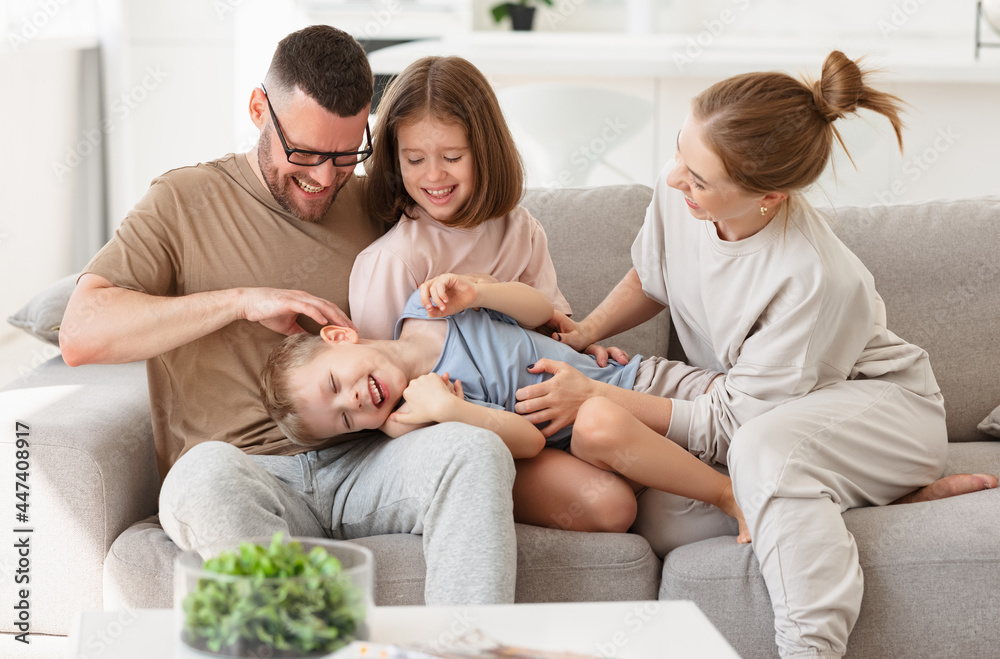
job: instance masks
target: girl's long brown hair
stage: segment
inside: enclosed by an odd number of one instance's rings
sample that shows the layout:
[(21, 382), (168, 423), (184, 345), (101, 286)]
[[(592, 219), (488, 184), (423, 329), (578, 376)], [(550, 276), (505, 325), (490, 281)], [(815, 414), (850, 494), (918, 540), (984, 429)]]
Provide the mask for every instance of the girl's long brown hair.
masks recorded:
[(475, 175), (474, 189), (469, 199), (446, 224), (458, 227), (472, 227), (493, 218), (505, 215), (515, 208), (523, 195), (524, 177), (523, 164), (494, 92), (485, 77), (474, 65), (460, 57), (432, 57), (423, 58), (408, 66), (388, 87), (377, 108), (377, 121), (373, 134), (374, 155), (365, 162), (369, 210), (373, 216), (387, 223), (394, 223), (403, 214), (409, 214), (416, 203), (404, 189), (399, 162), (398, 131), (400, 125), (428, 118), (444, 123), (462, 125), (468, 138)]

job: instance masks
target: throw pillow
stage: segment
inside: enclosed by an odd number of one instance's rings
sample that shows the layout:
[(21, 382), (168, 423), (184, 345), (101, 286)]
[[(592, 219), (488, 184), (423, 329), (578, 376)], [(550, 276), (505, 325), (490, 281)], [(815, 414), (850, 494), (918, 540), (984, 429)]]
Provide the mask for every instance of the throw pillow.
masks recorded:
[(1000, 406), (998, 406), (976, 427), (982, 432), (996, 437), (1000, 437)]
[(39, 339), (58, 346), (58, 332), (67, 304), (76, 284), (79, 273), (62, 278), (33, 297), (27, 304), (7, 319), (10, 324), (29, 333)]

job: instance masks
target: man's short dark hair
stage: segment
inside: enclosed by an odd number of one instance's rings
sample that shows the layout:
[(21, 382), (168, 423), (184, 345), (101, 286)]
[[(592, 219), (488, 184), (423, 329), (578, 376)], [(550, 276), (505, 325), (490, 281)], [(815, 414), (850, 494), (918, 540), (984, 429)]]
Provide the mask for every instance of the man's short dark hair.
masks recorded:
[(354, 117), (371, 102), (374, 84), (372, 72), (365, 52), (361, 45), (347, 33), (328, 25), (313, 25), (292, 33), (280, 41), (273, 56), (265, 81), (268, 92), (285, 95), (299, 88), (325, 109), (340, 117)]

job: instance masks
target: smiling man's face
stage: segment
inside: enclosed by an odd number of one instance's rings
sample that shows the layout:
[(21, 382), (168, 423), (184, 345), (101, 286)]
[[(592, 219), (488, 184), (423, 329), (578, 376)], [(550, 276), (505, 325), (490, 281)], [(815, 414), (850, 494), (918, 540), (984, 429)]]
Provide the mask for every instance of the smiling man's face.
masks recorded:
[[(354, 167), (335, 167), (330, 160), (313, 167), (291, 164), (287, 158), (266, 105), (270, 99), (258, 88), (252, 101), (252, 113), (256, 113), (261, 132), (257, 148), (257, 163), (266, 186), (279, 204), (301, 221), (316, 222), (323, 218), (334, 202), (337, 194), (354, 173)], [(352, 152), (361, 148), (368, 119), (368, 107), (353, 117), (340, 117), (328, 111), (299, 89), (279, 100), (273, 96), (270, 101), (288, 148), (327, 152)]]

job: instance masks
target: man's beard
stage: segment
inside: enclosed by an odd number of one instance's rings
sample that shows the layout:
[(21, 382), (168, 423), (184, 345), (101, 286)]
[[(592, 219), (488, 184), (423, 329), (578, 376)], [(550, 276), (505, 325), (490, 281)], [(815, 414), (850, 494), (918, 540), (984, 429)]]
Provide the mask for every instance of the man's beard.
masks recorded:
[[(333, 188), (328, 197), (319, 198), (311, 202), (293, 197), (292, 186), (299, 187), (290, 174), (281, 179), (271, 157), (271, 141), (274, 128), (269, 128), (261, 133), (257, 149), (258, 163), (267, 187), (280, 206), (301, 221), (310, 222), (318, 222), (324, 217), (335, 201), (337, 195), (350, 176), (334, 182)], [(304, 183), (321, 187), (314, 180), (302, 178)]]

